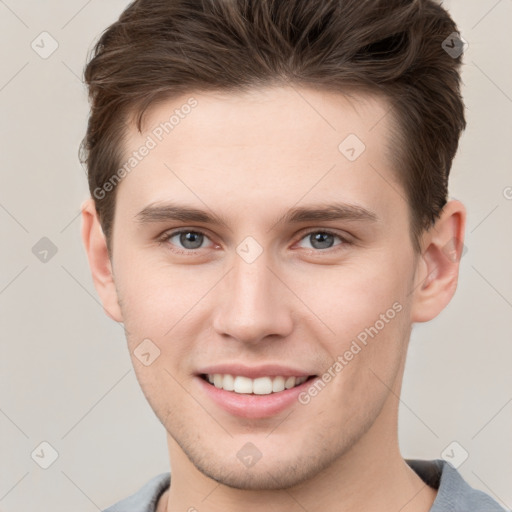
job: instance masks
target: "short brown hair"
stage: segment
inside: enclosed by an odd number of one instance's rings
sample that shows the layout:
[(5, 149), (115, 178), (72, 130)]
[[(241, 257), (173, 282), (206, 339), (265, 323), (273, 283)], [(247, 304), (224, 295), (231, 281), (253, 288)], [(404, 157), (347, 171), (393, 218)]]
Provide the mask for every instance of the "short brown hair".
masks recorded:
[(460, 135), (465, 126), (464, 107), (460, 93), (460, 56), (444, 50), (447, 39), (454, 46), (457, 27), (446, 11), (433, 0), (136, 0), (127, 7), (118, 20), (106, 29), (95, 46), (84, 73), (92, 106), (86, 134), (81, 146), (81, 159), (87, 165), (89, 185), (110, 251), (116, 190), (98, 197), (97, 193), (119, 169), (123, 156), (123, 142), (130, 118), (141, 132), (143, 113), (154, 102), (195, 91), (216, 90), (236, 91), (265, 85), (287, 83), (343, 92), (355, 87), (382, 95), (388, 100), (398, 126), (397, 145), (400, 149), (394, 163), (407, 197), (411, 221), (411, 240), (418, 253), (420, 235), (435, 222), (447, 201), (448, 178)]

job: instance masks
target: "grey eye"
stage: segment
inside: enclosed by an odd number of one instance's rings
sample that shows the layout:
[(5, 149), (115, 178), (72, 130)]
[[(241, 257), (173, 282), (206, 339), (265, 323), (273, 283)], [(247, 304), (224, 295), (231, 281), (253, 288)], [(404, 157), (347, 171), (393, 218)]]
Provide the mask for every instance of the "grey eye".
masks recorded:
[(324, 231), (315, 231), (307, 234), (303, 239), (309, 241), (313, 249), (317, 249), (320, 250), (324, 249), (328, 249), (334, 246), (333, 240), (336, 238), (342, 240), (340, 236)]
[(200, 248), (205, 238), (205, 236), (201, 233), (193, 231), (182, 231), (174, 234), (169, 237), (169, 241), (172, 243), (173, 238), (179, 237), (179, 243), (182, 247), (186, 249), (193, 250)]

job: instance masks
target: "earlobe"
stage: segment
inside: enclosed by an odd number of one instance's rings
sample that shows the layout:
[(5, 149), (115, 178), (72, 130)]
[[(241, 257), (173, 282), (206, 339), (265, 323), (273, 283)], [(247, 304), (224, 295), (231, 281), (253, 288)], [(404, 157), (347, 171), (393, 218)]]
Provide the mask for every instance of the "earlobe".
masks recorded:
[(465, 207), (460, 201), (451, 200), (444, 207), (440, 217), (432, 228), (424, 233), (422, 243), (423, 251), (418, 260), (413, 291), (413, 301), (411, 315), (411, 322), (425, 322), (433, 319), (443, 310), (453, 297), (457, 286), (460, 260), (463, 252), (466, 215)]
[(118, 300), (117, 292), (114, 281), (111, 263), (107, 248), (106, 239), (102, 229), (93, 199), (90, 198), (83, 202), (81, 207), (82, 213), (82, 239), (87, 255), (94, 284), (104, 308), (105, 312), (109, 317), (118, 322), (122, 322), (123, 320)]

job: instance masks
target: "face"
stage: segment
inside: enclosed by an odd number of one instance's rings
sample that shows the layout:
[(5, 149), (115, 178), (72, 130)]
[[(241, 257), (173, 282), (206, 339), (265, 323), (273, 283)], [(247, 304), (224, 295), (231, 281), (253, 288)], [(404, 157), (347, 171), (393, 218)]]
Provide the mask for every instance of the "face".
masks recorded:
[(411, 298), (416, 262), (409, 235), (410, 223), (405, 195), (391, 165), (390, 116), (384, 100), (276, 86), (241, 94), (199, 93), (158, 104), (149, 111), (142, 135), (132, 126), (126, 140), (126, 161), (138, 150), (137, 163), (118, 185), (113, 233), (112, 268), (133, 366), (145, 395), (170, 437), (171, 456), (185, 455), (199, 472), (232, 487), (244, 489), (280, 489), (303, 482), (356, 450), (384, 450), (383, 437), (391, 432), (397, 401), (390, 389), (398, 393), (411, 324)]

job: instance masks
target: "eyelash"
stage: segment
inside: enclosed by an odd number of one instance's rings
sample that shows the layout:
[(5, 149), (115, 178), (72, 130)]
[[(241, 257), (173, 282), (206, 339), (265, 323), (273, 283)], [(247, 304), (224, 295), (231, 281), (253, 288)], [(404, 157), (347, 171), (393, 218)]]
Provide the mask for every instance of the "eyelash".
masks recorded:
[[(316, 230), (311, 230), (303, 234), (299, 240), (300, 241), (314, 233), (320, 233), (334, 236), (341, 240), (342, 243), (330, 248), (324, 249), (310, 249), (308, 250), (317, 253), (330, 253), (339, 250), (343, 250), (347, 245), (351, 245), (351, 242), (339, 234), (328, 229), (314, 229)], [(191, 233), (200, 234), (209, 239), (209, 236), (201, 230), (184, 229), (174, 231), (166, 232), (160, 236), (158, 240), (160, 244), (171, 245), (169, 239), (175, 236), (184, 233)], [(179, 254), (190, 256), (195, 256), (200, 249), (185, 249), (173, 248), (172, 251)]]

